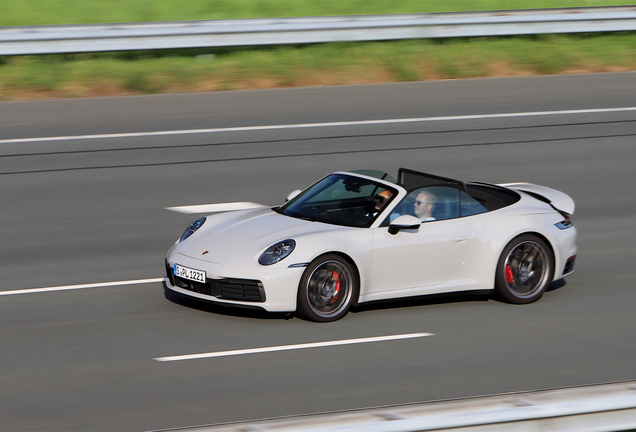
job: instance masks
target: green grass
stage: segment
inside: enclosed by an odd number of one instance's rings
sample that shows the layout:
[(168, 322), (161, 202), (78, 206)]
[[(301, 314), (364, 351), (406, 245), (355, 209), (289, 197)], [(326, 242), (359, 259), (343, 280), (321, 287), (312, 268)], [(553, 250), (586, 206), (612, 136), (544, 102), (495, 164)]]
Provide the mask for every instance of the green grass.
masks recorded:
[(209, 0), (0, 0), (0, 26), (124, 22), (166, 21), (181, 20), (243, 18), (336, 15), (462, 11), (538, 8), (628, 5), (630, 1), (593, 0), (408, 0)]
[(70, 97), (265, 88), (409, 81), (497, 76), (528, 75), (580, 72), (600, 72), (636, 70), (636, 35), (631, 32), (605, 35), (600, 34), (432, 40), (414, 40), (367, 43), (340, 43), (277, 47), (259, 47), (243, 49), (221, 49), (213, 51), (186, 50), (44, 56), (0, 57), (0, 99), (22, 99), (46, 97)]

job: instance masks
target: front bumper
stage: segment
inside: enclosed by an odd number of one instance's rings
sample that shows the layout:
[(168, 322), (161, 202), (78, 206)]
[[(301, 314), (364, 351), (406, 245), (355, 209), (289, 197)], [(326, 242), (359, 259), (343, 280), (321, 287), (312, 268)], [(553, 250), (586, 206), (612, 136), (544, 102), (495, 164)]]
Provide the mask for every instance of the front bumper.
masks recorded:
[(218, 299), (235, 300), (262, 303), (266, 301), (266, 297), (264, 287), (261, 281), (245, 279), (212, 279), (208, 278), (205, 283), (198, 282), (175, 276), (174, 267), (169, 265), (166, 259), (166, 272), (168, 280), (173, 287), (178, 287), (190, 291), (214, 297)]
[[(292, 312), (296, 310), (297, 290), (304, 268), (270, 267), (259, 266), (245, 267), (215, 264), (195, 259), (182, 255), (177, 252), (168, 253), (165, 263), (167, 277), (165, 282), (168, 289), (183, 295), (214, 303), (249, 308), (257, 307), (272, 312)], [(206, 270), (206, 284), (194, 282), (174, 276), (173, 270), (175, 263), (195, 269)]]

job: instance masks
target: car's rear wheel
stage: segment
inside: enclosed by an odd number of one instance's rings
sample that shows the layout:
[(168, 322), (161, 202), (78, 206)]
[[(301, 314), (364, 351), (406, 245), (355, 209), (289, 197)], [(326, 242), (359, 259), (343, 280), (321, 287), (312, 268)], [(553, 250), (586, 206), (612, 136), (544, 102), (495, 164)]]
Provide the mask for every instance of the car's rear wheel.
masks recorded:
[(503, 251), (499, 259), (495, 281), (498, 293), (509, 302), (517, 304), (524, 304), (534, 302), (540, 298), (553, 277), (554, 260), (551, 249), (544, 241), (535, 235), (527, 234), (517, 237), (510, 242)]
[(342, 318), (348, 311), (354, 297), (358, 291), (358, 283), (355, 271), (351, 264), (339, 255), (333, 254), (327, 254), (313, 260), (306, 269), (301, 279), (297, 298), (298, 312), (307, 319), (319, 322), (330, 322)]

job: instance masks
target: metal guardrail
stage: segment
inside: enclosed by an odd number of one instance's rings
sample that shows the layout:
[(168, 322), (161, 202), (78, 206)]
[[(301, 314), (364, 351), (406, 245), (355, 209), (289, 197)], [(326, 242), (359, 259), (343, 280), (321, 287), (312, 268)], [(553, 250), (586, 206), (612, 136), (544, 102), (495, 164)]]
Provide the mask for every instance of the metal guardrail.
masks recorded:
[(333, 413), (319, 414), (225, 424), (174, 429), (170, 431), (207, 432), (354, 432), (452, 432), (487, 431), (491, 432), (528, 431), (595, 432), (632, 430), (636, 428), (636, 381), (611, 384), (528, 392), (416, 404)]
[(20, 55), (114, 51), (217, 47), (320, 43), (329, 42), (493, 36), (559, 33), (636, 31), (636, 6), (625, 7), (607, 7), (504, 11), (354, 16), (224, 20), (54, 26), (30, 26), (0, 27), (0, 55)]

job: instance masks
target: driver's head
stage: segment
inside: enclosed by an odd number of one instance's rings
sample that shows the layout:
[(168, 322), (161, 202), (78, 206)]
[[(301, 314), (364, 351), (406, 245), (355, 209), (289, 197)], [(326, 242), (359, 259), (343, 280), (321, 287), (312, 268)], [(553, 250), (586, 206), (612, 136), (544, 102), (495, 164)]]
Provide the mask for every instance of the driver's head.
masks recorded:
[(388, 190), (384, 190), (374, 197), (375, 207), (376, 211), (381, 211), (388, 203), (391, 198), (392, 198), (393, 194), (392, 192)]
[(429, 192), (423, 191), (418, 194), (414, 203), (414, 212), (417, 217), (421, 219), (427, 218), (431, 217), (431, 213), (435, 205), (436, 200), (436, 196)]

